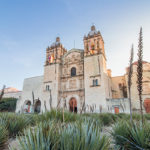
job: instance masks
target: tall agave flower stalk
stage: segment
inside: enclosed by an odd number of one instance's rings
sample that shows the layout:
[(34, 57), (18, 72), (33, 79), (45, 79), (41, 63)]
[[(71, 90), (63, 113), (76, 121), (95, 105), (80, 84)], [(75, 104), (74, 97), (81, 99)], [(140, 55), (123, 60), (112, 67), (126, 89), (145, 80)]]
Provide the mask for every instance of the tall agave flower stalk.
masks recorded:
[(133, 67), (133, 60), (134, 54), (133, 45), (132, 45), (130, 58), (129, 65), (128, 79), (128, 89), (129, 95), (130, 109), (130, 120), (132, 123), (132, 109), (131, 96), (131, 89), (132, 81)]
[(143, 115), (143, 109), (142, 104), (143, 106), (142, 97), (142, 92), (143, 88), (142, 87), (143, 73), (143, 41), (142, 32), (142, 28), (141, 26), (139, 36), (138, 51), (138, 57), (137, 72), (137, 86), (139, 98), (140, 104), (140, 111), (142, 120), (142, 124), (144, 122)]
[(4, 85), (2, 90), (0, 94), (0, 102), (2, 99), (4, 94), (5, 86), (6, 85)]
[(32, 97), (33, 103), (32, 108), (34, 113), (35, 105), (35, 98), (33, 90), (32, 93)]

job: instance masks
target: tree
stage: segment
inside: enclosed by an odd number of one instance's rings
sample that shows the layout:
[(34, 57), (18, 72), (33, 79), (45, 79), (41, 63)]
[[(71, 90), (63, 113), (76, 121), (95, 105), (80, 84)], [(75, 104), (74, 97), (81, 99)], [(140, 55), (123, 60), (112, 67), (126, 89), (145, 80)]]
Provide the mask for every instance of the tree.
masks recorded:
[(132, 81), (133, 67), (133, 62), (134, 52), (133, 45), (132, 45), (130, 57), (129, 64), (128, 78), (128, 89), (129, 95), (130, 109), (130, 120), (132, 123), (132, 109), (131, 96), (131, 89)]
[(139, 36), (138, 51), (138, 56), (137, 71), (137, 88), (139, 97), (140, 105), (140, 111), (142, 120), (142, 124), (144, 122), (143, 115), (143, 109), (142, 104), (143, 106), (142, 97), (142, 92), (143, 88), (142, 87), (143, 73), (143, 41), (142, 32), (142, 28), (141, 26)]

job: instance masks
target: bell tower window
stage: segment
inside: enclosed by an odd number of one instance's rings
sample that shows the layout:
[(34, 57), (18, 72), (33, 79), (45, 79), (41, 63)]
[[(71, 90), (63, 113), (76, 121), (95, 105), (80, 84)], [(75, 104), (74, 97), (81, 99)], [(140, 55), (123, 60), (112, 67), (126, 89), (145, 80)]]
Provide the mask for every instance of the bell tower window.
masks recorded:
[(71, 76), (76, 76), (76, 69), (77, 68), (73, 67), (71, 69)]

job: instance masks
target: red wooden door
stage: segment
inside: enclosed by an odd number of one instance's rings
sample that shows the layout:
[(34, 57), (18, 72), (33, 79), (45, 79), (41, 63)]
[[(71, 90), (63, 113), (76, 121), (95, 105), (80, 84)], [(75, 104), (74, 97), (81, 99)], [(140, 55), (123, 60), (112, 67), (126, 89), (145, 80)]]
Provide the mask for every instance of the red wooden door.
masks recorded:
[(115, 114), (118, 114), (119, 113), (119, 109), (120, 108), (116, 107), (113, 109), (115, 110)]

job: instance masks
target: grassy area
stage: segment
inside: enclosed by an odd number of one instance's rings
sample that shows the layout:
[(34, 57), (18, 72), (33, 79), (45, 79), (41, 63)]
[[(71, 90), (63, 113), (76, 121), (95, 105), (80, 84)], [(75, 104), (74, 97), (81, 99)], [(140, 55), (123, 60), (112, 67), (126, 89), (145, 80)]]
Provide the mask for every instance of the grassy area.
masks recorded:
[[(38, 115), (36, 114), (26, 114), (4, 113), (0, 113), (0, 149), (4, 148), (8, 144), (7, 142), (9, 138), (17, 138), (20, 146), (20, 150), (36, 150), (34, 149), (41, 150), (77, 150), (75, 149), (84, 150), (106, 150), (112, 148), (112, 144), (114, 149), (145, 149), (149, 148), (150, 134), (150, 126), (147, 122), (150, 118), (149, 114), (144, 115), (145, 121), (144, 127), (140, 123), (140, 114), (133, 114), (134, 123), (130, 125), (129, 120), (130, 116), (127, 114), (116, 114), (118, 115), (108, 113), (96, 114), (76, 114), (68, 112), (64, 112), (64, 123), (63, 120), (63, 113), (59, 110), (53, 110), (50, 112)], [(102, 131), (103, 127), (109, 127), (112, 126), (112, 130), (109, 136)], [(14, 150), (12, 147), (9, 149)]]

